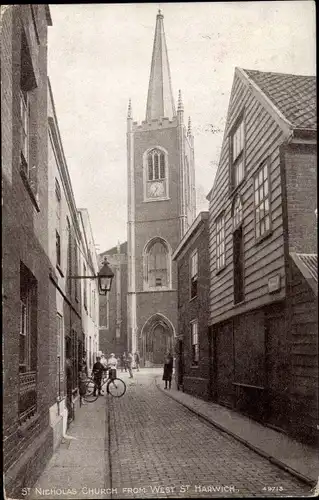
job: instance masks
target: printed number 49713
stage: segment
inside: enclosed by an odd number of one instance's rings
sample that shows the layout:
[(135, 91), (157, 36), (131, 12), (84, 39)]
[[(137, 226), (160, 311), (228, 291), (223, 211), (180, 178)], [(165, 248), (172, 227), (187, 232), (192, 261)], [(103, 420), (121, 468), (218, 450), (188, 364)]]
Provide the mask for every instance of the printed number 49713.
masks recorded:
[(281, 486), (266, 486), (262, 488), (262, 491), (273, 492), (283, 491), (284, 488)]

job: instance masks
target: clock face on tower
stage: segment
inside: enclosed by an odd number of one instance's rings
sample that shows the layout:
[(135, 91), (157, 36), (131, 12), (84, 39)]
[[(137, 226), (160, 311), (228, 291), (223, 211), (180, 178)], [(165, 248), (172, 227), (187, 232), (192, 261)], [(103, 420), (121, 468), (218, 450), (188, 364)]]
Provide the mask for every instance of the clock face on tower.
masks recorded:
[(149, 184), (149, 196), (153, 198), (155, 198), (162, 197), (164, 194), (164, 187), (163, 182), (156, 181)]

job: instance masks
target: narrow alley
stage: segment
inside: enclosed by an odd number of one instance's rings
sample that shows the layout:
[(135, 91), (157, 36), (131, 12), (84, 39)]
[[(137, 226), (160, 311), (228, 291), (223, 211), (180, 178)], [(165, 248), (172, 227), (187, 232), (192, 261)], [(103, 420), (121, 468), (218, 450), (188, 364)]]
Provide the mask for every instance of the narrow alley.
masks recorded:
[(161, 384), (161, 369), (143, 369), (130, 380), (126, 372), (118, 374), (127, 382), (127, 393), (119, 399), (102, 397), (93, 403), (85, 403), (69, 430), (68, 437), (56, 452), (34, 488), (28, 492), (32, 499), (51, 498), (190, 498), (270, 496), (306, 496), (311, 487), (257, 454), (229, 435), (220, 431), (194, 414), (160, 390), (157, 384)]
[(319, 391), (318, 284), (316, 20), (315, 2), (293, 0), (282, 2), (214, 2), (14, 4), (0, 6), (1, 60), (1, 120), (3, 239), (3, 496), (9, 500), (252, 497), (308, 497), (319, 495)]

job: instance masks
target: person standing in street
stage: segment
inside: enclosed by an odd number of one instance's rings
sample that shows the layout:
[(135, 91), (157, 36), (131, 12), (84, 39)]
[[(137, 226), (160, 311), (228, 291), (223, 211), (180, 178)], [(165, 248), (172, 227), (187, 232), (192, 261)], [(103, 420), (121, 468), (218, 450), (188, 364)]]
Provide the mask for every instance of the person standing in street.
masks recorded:
[(92, 372), (92, 376), (94, 380), (95, 385), (94, 386), (94, 393), (93, 391), (94, 397), (96, 394), (96, 389), (98, 389), (98, 395), (102, 395), (101, 388), (103, 372), (105, 371), (105, 367), (104, 366), (101, 362), (101, 358), (98, 356), (96, 359), (96, 361), (93, 366)]
[(169, 351), (164, 361), (163, 381), (165, 381), (165, 385), (164, 389), (171, 389), (171, 385), (173, 368), (173, 358)]
[(100, 360), (105, 369), (107, 368), (107, 359), (105, 355), (103, 353), (101, 356), (101, 360)]
[(109, 378), (115, 379), (116, 378), (117, 360), (114, 353), (112, 353), (111, 352), (110, 357), (107, 362), (107, 366), (109, 370)]
[(81, 367), (83, 368), (84, 366), (85, 375), (88, 376), (88, 372), (87, 365), (86, 357), (84, 356), (83, 355)]
[(124, 352), (121, 357), (121, 371), (122, 373), (124, 368), (125, 372), (127, 371), (127, 361), (126, 352)]
[(80, 405), (81, 407), (84, 403), (84, 399), (83, 399), (86, 393), (86, 385), (87, 379), (86, 372), (86, 368), (83, 364), (80, 368), (79, 375), (79, 387), (80, 401)]
[(140, 358), (138, 352), (135, 352), (134, 356), (135, 364), (137, 371), (139, 371), (140, 362)]
[(127, 368), (129, 372), (130, 376), (129, 378), (133, 378), (132, 367), (133, 361), (133, 357), (131, 352), (129, 352), (127, 356)]
[(67, 357), (66, 358), (65, 364), (66, 366), (65, 370), (66, 374), (67, 398), (66, 398), (68, 417), (68, 425), (73, 419), (73, 403), (72, 399), (73, 379), (73, 370), (71, 358)]

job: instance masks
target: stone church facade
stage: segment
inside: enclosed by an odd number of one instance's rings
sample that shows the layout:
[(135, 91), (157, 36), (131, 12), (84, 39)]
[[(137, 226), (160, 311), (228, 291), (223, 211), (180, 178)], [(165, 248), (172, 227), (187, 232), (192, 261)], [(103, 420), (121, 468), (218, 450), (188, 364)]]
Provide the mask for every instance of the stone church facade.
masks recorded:
[[(187, 128), (184, 123), (184, 111), (180, 90), (176, 110), (173, 96), (169, 64), (163, 22), (163, 16), (159, 10), (157, 14), (145, 120), (140, 123), (134, 121), (131, 101), (129, 105), (127, 120), (127, 170), (128, 188), (127, 257), (127, 327), (125, 332), (127, 339), (127, 351), (139, 352), (143, 366), (162, 365), (165, 352), (169, 350), (173, 351), (177, 327), (177, 268), (171, 257), (179, 242), (194, 220), (196, 211), (195, 189), (194, 144), (189, 118)], [(103, 252), (104, 257), (109, 252)], [(111, 295), (117, 292), (112, 290)]]

